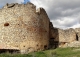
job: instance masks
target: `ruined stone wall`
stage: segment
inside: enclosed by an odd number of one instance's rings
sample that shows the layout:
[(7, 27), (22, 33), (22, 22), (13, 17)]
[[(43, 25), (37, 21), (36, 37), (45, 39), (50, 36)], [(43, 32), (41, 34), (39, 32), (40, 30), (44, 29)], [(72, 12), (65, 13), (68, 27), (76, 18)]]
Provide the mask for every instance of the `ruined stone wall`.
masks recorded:
[(54, 38), (56, 40), (54, 41), (59, 41), (58, 38), (58, 28), (53, 27), (53, 25), (51, 21), (50, 23), (50, 31), (49, 29), (50, 33), (50, 38)]
[(59, 42), (71, 42), (76, 40), (76, 34), (74, 30), (75, 29), (69, 29), (65, 30), (59, 29)]
[(76, 40), (79, 41), (80, 41), (80, 28), (75, 28), (77, 29), (74, 29), (76, 33), (76, 38), (77, 36)]
[(50, 30), (51, 35), (50, 33), (51, 37), (51, 38), (50, 38), (52, 42), (52, 37), (53, 38), (53, 42), (50, 43), (53, 43), (50, 45), (53, 45), (55, 47), (68, 47), (68, 43), (69, 44), (72, 42), (76, 41), (76, 33), (74, 29), (67, 29), (65, 30), (57, 28), (52, 27)]
[[(75, 42), (76, 40), (76, 33), (74, 29), (71, 28), (69, 29), (64, 30), (60, 29), (58, 30), (59, 34), (59, 47), (70, 47), (72, 42)], [(76, 45), (72, 44), (75, 45), (73, 47)]]
[(64, 29), (54, 28), (51, 24), (50, 29), (50, 43), (51, 47), (80, 47), (80, 28), (72, 29), (73, 28), (62, 30)]
[(20, 49), (22, 53), (35, 51), (47, 49), (49, 44), (49, 19), (44, 9), (42, 8), (38, 9), (37, 13), (36, 11), (36, 7), (31, 3), (28, 3), (24, 5), (25, 4), (19, 4), (15, 3), (17, 4), (8, 4), (1, 9), (0, 10), (0, 42), (1, 44), (5, 43), (3, 44), (19, 48)]
[(58, 28), (53, 27), (53, 25), (51, 21), (49, 24), (49, 36), (50, 34), (49, 43), (49, 48), (57, 48), (58, 46), (59, 41)]
[(28, 52), (43, 50), (54, 47), (55, 48), (59, 47), (57, 46), (61, 47), (65, 47), (63, 46), (68, 47), (69, 45), (69, 48), (72, 44), (73, 48), (75, 43), (75, 47), (77, 42), (79, 45), (76, 46), (79, 46), (80, 46), (80, 32), (80, 28), (78, 29), (69, 29), (65, 30), (53, 27), (53, 25), (50, 21), (44, 9), (42, 8), (40, 8), (36, 10), (36, 6), (31, 3), (24, 4), (20, 4), (16, 3), (17, 4), (12, 3), (14, 4), (6, 4), (6, 6), (5, 6), (1, 9), (0, 10), (0, 49), (17, 49), (21, 51), (21, 53), (30, 53)]

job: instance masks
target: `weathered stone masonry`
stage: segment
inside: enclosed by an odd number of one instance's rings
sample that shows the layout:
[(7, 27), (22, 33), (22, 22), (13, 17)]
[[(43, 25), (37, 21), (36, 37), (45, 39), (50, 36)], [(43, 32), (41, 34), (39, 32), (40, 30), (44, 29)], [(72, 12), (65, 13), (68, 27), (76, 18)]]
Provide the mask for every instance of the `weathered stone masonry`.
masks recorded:
[(44, 9), (42, 8), (40, 8), (36, 10), (36, 6), (31, 3), (23, 4), (14, 3), (12, 4), (6, 4), (6, 6), (5, 6), (1, 9), (0, 10), (0, 52), (4, 51), (3, 50), (7, 51), (5, 50), (14, 51), (19, 51), (24, 54), (25, 53), (33, 52), (47, 49), (51, 48), (64, 47), (80, 47), (80, 30), (79, 28), (75, 29), (69, 29), (65, 30), (53, 27), (53, 26), (48, 17)]
[[(8, 4), (1, 9), (0, 10), (0, 45), (1, 43), (2, 49), (4, 48), (5, 50), (7, 46), (9, 50), (10, 48), (14, 49), (13, 47), (15, 47), (15, 49), (18, 49), (22, 52), (20, 53), (23, 53), (35, 51), (41, 50), (48, 49), (49, 43), (49, 19), (44, 9), (43, 8), (39, 8), (36, 12), (36, 6), (31, 3), (23, 4), (19, 4), (15, 3), (17, 4)], [(3, 44), (6, 46), (2, 46)]]
[[(57, 47), (80, 47), (80, 28), (72, 29), (71, 27), (70, 29), (66, 29), (67, 30), (59, 29), (59, 28), (55, 28), (53, 27), (52, 29), (49, 30), (52, 30), (51, 32), (52, 34), (50, 34), (52, 37), (50, 37), (50, 40), (52, 40), (53, 39), (53, 41), (49, 43), (52, 43), (52, 45), (50, 45), (52, 48), (57, 48)], [(56, 43), (57, 43), (57, 44)], [(57, 45), (57, 46), (56, 46)]]

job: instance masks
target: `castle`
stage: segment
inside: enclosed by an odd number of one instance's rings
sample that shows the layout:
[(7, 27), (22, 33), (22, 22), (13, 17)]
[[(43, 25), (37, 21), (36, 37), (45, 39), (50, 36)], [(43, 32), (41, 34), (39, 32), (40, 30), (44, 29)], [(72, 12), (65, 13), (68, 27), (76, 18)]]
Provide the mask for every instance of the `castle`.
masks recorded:
[[(17, 51), (21, 51), (19, 52), (23, 54), (27, 53), (32, 52), (43, 50), (45, 50), (50, 48), (65, 47), (72, 47), (76, 46), (79, 47), (80, 45), (80, 29), (71, 29), (63, 30), (58, 28), (54, 28), (47, 15), (46, 11), (42, 8), (40, 8), (36, 10), (36, 6), (34, 4), (30, 3), (24, 4), (13, 3), (11, 4), (7, 4), (1, 9), (0, 10), (0, 50), (1, 50), (0, 52), (4, 51), (2, 50)], [(73, 45), (73, 46), (70, 45), (74, 44)]]

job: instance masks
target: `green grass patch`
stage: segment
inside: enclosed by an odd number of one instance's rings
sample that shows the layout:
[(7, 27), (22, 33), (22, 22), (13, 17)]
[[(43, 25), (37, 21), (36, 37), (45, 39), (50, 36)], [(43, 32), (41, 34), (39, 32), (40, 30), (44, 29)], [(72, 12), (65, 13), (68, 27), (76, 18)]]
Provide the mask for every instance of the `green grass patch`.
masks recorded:
[(53, 49), (42, 51), (32, 53), (26, 54), (16, 54), (4, 53), (0, 54), (0, 57), (80, 57), (80, 48), (56, 48), (58, 49)]
[(49, 54), (46, 56), (50, 56), (53, 57), (51, 56), (60, 57), (80, 57), (80, 50), (76, 50), (79, 49), (80, 49), (80, 48), (56, 48), (58, 49), (53, 50), (55, 49), (43, 51), (47, 54)]

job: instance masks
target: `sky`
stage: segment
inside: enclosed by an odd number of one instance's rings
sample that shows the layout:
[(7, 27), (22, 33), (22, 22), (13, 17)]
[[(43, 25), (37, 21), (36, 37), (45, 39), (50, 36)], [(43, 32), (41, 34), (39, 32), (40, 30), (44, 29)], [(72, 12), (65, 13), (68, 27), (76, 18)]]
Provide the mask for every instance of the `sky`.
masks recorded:
[(30, 1), (31, 2), (35, 5), (36, 5), (37, 8), (42, 7), (45, 9), (49, 17), (51, 22), (52, 22), (54, 27), (60, 28), (63, 29), (72, 28), (76, 28), (80, 27), (80, 0), (0, 0), (0, 7), (1, 7), (7, 3), (24, 3), (24, 4)]

